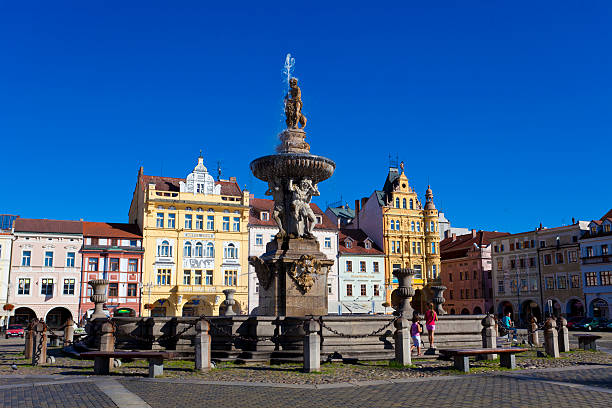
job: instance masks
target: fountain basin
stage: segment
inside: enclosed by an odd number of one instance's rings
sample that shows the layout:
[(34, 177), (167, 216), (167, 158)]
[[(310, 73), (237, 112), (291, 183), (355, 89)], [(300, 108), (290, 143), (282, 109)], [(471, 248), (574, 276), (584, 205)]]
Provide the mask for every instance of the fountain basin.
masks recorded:
[(310, 154), (288, 153), (279, 153), (279, 154), (264, 156), (254, 160), (250, 163), (250, 168), (253, 174), (259, 179), (267, 182), (271, 180), (300, 180), (306, 178), (311, 180), (315, 184), (325, 180), (332, 176), (336, 166), (334, 161), (324, 157)]

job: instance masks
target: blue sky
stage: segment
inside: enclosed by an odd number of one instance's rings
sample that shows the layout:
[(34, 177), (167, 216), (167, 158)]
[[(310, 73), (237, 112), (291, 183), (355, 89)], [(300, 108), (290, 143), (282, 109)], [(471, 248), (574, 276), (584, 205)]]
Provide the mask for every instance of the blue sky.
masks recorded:
[(549, 227), (569, 223), (572, 218), (597, 219), (612, 207), (610, 155), (612, 76), (612, 3), (603, 0), (583, 4), (570, 1), (509, 2), (493, 1), (366, 3), (352, 2), (218, 2), (185, 1), (75, 2), (0, 2), (0, 132), (2, 143), (0, 212), (30, 217), (125, 222), (139, 166), (146, 174), (183, 177), (193, 168), (200, 148), (210, 170), (221, 160), (223, 177), (234, 176), (260, 198), (267, 187), (249, 173), (250, 160), (272, 152), (283, 124), (282, 99), (284, 88), (281, 72), (286, 52), (296, 57), (295, 75), (300, 79), (311, 151), (337, 161), (335, 176), (320, 185), (321, 197), (314, 200), (322, 207), (341, 198), (350, 203), (382, 187), (389, 166), (389, 154), (404, 161), (411, 185), (423, 196), (429, 179), (438, 205), (456, 226), (517, 232), (543, 224)]

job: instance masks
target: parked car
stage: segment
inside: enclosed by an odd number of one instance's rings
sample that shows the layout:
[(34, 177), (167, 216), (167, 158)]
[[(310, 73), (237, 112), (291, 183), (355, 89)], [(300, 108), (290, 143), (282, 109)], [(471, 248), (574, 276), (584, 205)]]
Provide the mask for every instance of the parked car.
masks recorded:
[(9, 325), (7, 331), (6, 329), (5, 338), (7, 339), (10, 337), (21, 337), (23, 338), (25, 334), (23, 325)]
[(578, 330), (584, 330), (591, 331), (597, 328), (599, 324), (600, 318), (596, 318), (588, 317), (582, 320), (574, 325), (574, 328)]
[(610, 319), (603, 318), (599, 318), (599, 321), (596, 327), (594, 328), (597, 330), (606, 330), (608, 326), (612, 321), (608, 320)]
[(612, 320), (608, 320), (608, 321), (607, 325), (603, 328), (603, 330), (610, 331), (612, 331)]
[(574, 329), (575, 329), (575, 325), (580, 322), (585, 318), (583, 317), (574, 317), (567, 319), (567, 328), (571, 330)]

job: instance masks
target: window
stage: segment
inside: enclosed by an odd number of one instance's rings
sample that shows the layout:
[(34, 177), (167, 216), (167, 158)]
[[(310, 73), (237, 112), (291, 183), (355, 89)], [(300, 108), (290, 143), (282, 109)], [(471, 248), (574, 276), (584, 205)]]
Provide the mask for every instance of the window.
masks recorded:
[(75, 253), (73, 252), (68, 252), (66, 258), (66, 267), (74, 267), (75, 265)]
[(437, 243), (433, 242), (431, 244), (431, 252), (432, 254), (436, 254), (436, 244)]
[(610, 232), (610, 224), (605, 224), (603, 227), (604, 232)]
[(136, 297), (137, 295), (137, 284), (135, 283), (128, 283), (127, 288), (127, 296), (130, 297)]
[(504, 252), (504, 244), (501, 244), (500, 249), (501, 252)]
[(601, 285), (605, 286), (609, 285), (612, 285), (612, 272), (610, 271), (601, 271), (600, 273), (600, 277)]
[(527, 281), (527, 279), (522, 278), (520, 281), (521, 287), (519, 288), (523, 291), (528, 291), (529, 289)]
[(172, 255), (172, 248), (169, 243), (168, 241), (164, 240), (158, 247), (158, 254), (156, 254), (160, 257), (171, 257)]
[(332, 294), (333, 290), (332, 288), (332, 284), (330, 283), (328, 283), (327, 286), (328, 294)]
[(546, 246), (546, 242), (544, 240), (540, 240), (542, 241), (539, 241), (539, 244), (540, 248), (545, 248)]
[(498, 260), (497, 258), (497, 270), (499, 271), (503, 270), (503, 258), (499, 258)]
[(118, 283), (109, 283), (108, 294), (109, 297), (118, 297)]
[(260, 216), (261, 220), (266, 221), (270, 220), (269, 219), (269, 213), (267, 212), (261, 212)]
[(163, 228), (164, 226), (164, 213), (157, 213), (156, 223), (156, 227), (159, 228)]
[(473, 289), (473, 297), (474, 299), (478, 298), (478, 293), (477, 289)]
[(213, 258), (214, 258), (214, 244), (209, 242), (206, 246), (206, 257)]
[(416, 254), (416, 242), (412, 242), (412, 254)]
[(569, 251), (568, 254), (568, 262), (572, 263), (576, 263), (577, 261), (577, 255), (576, 251)]
[(511, 282), (511, 292), (516, 293), (518, 288), (517, 286), (518, 284), (517, 279), (512, 279)]
[(452, 273), (449, 273), (449, 282), (453, 282), (453, 278), (452, 275), (453, 277)]
[(183, 285), (191, 285), (191, 270), (184, 270), (183, 277)]
[(438, 269), (436, 264), (432, 265), (432, 278), (435, 279), (437, 278), (438, 274)]
[(414, 278), (418, 279), (422, 279), (422, 266), (420, 265), (414, 265), (415, 273)]
[(205, 277), (205, 284), (208, 285), (212, 285), (213, 283), (213, 270), (206, 270)]
[(22, 260), (21, 265), (24, 266), (30, 266), (31, 262), (31, 251), (25, 251), (25, 249), (22, 253)]
[[(202, 230), (203, 228), (203, 215), (196, 215), (196, 220), (195, 229), (198, 230)], [(207, 229), (209, 229), (208, 227)]]
[(588, 272), (586, 273), (585, 274), (585, 282), (586, 286), (596, 286), (598, 285), (597, 278), (597, 273), (595, 272)]
[(360, 261), (360, 272), (365, 273), (366, 271), (366, 262), (364, 261)]
[(531, 248), (535, 248), (535, 240), (531, 239), (533, 240), (530, 240), (530, 246)]
[(360, 295), (363, 296), (367, 296), (367, 289), (365, 284), (361, 284), (360, 287)]
[(415, 222), (413, 221), (410, 222), (410, 227), (411, 231), (415, 231)]
[(192, 229), (192, 214), (186, 214), (185, 217), (185, 229)]
[(49, 279), (45, 278), (41, 280), (41, 295), (50, 296), (54, 295), (53, 294), (53, 286), (54, 284), (53, 279)]
[(176, 215), (175, 213), (172, 213), (168, 214), (168, 220), (167, 227), (170, 228), (175, 228)]
[(390, 228), (391, 230), (395, 230), (395, 220), (391, 219), (393, 220), (390, 220)]
[(324, 240), (324, 248), (331, 248), (331, 239), (330, 237), (326, 237)]
[(499, 249), (499, 248), (496, 244), (494, 247), (494, 252), (497, 253)]
[(417, 254), (419, 254), (420, 256), (421, 252), (421, 242), (417, 242)]
[(416, 225), (417, 232), (420, 232), (421, 230), (421, 226), (420, 222), (417, 222)]
[[(254, 293), (258, 294), (259, 292), (259, 284), (257, 281), (255, 284)], [(330, 285), (331, 284), (328, 284), (328, 288)]]
[(261, 234), (256, 234), (255, 239), (255, 245), (260, 246), (264, 245), (263, 244), (263, 235)]
[(20, 295), (29, 295), (30, 293), (30, 279), (28, 278), (20, 278), (18, 282), (18, 289), (17, 294)]
[(554, 289), (554, 278), (552, 277), (546, 277), (545, 279), (545, 283), (546, 289), (550, 290)]
[(558, 251), (555, 255), (556, 259), (556, 264), (563, 264), (564, 262), (563, 257), (563, 253), (559, 252)]
[(407, 202), (406, 198), (403, 198), (402, 202), (402, 206), (405, 210), (407, 207)]
[(202, 257), (203, 255), (203, 245), (201, 242), (197, 242), (194, 248), (194, 256), (197, 257)]
[(409, 202), (409, 207), (410, 209), (414, 209), (414, 204), (413, 199), (410, 199)]
[(400, 241), (396, 241), (396, 251), (397, 253), (401, 253), (401, 243)]
[(237, 286), (237, 271), (235, 270), (227, 270), (225, 271), (224, 272), (224, 285), (227, 286)]
[(138, 259), (129, 259), (128, 262), (128, 272), (137, 272), (138, 270)]
[(87, 269), (89, 271), (98, 271), (98, 258), (88, 258), (88, 262)]
[(505, 285), (503, 280), (498, 280), (498, 293), (501, 294), (505, 293)]
[(529, 267), (535, 267), (535, 262), (536, 258), (535, 257), (531, 257), (530, 259), (529, 257)]
[(191, 257), (192, 255), (192, 245), (188, 240), (184, 245), (184, 252), (183, 256), (186, 257)]
[(578, 275), (571, 275), (570, 279), (571, 287), (572, 288), (580, 288), (580, 276)]
[(395, 206), (396, 208), (400, 208), (400, 200), (401, 199), (397, 198), (395, 200)]
[(461, 270), (459, 273), (459, 277), (460, 281), (463, 280), (463, 274)]
[(434, 221), (430, 221), (430, 232), (435, 232), (435, 225)]
[(364, 247), (367, 249), (371, 249), (371, 242), (369, 240), (365, 240), (367, 241), (364, 241)]
[(346, 287), (346, 296), (353, 296), (352, 284), (347, 284)]
[(111, 258), (110, 261), (110, 271), (116, 272), (119, 271), (119, 259), (117, 258)]
[(119, 240), (115, 238), (113, 238), (109, 241), (111, 242), (111, 246), (115, 247), (119, 246)]
[(194, 273), (194, 285), (202, 285), (202, 270), (195, 270)]
[(240, 218), (238, 217), (233, 217), (233, 224), (232, 229), (235, 233), (236, 232), (240, 231)]
[(515, 245), (514, 243), (510, 243), (510, 251), (513, 251), (515, 249)]
[(608, 255), (608, 246), (606, 245), (601, 245), (601, 255)]
[[(352, 241), (350, 239), (346, 239), (348, 240), (345, 240), (345, 244), (346, 248), (352, 248)], [(393, 241), (393, 248), (395, 248), (395, 247), (394, 243), (395, 244)], [(394, 252), (394, 250), (391, 251)]]
[(322, 217), (318, 215), (314, 218), (316, 219), (316, 224), (322, 224), (323, 220), (322, 222)]
[(224, 249), (224, 258), (227, 259), (237, 259), (238, 257), (238, 250), (234, 244), (233, 243), (229, 243)]
[(533, 291), (537, 291), (538, 289), (538, 279), (534, 277), (532, 277), (531, 280), (531, 290)]
[(592, 257), (593, 255), (593, 247), (587, 247), (586, 250), (586, 256), (588, 257)]
[(477, 278), (477, 271), (474, 270), (473, 273), (473, 279), (476, 280)]
[(378, 273), (379, 271), (379, 262), (375, 261), (374, 263), (373, 261), (373, 271), (374, 273)]
[(460, 289), (460, 299), (464, 299), (464, 290), (462, 289)]
[(454, 298), (454, 291), (452, 290), (449, 291), (449, 296), (450, 300), (453, 300)]
[(352, 272), (352, 261), (346, 261), (346, 272)]
[(66, 295), (74, 295), (75, 283), (75, 279), (64, 279), (63, 288), (63, 294)]
[(48, 267), (52, 267), (53, 265), (53, 252), (51, 251), (47, 251), (45, 252), (44, 261), (44, 266)]
[(517, 250), (521, 249), (521, 243), (519, 242), (516, 243), (516, 248)]
[(566, 276), (558, 276), (557, 279), (557, 288), (560, 289), (566, 289), (567, 285), (567, 280)]
[(171, 270), (169, 269), (158, 269), (157, 272), (157, 282), (156, 280), (157, 285), (170, 285), (171, 283)]
[(492, 279), (492, 273), (489, 269), (489, 271), (487, 271), (487, 277), (488, 279)]
[(230, 225), (230, 217), (226, 216), (225, 216), (221, 219), (223, 220), (222, 225), (222, 230), (225, 231), (229, 231)]
[(544, 264), (547, 265), (551, 265), (552, 263), (552, 259), (551, 254), (545, 254), (544, 257)]
[(380, 286), (377, 284), (376, 283), (373, 287), (373, 294), (375, 297), (379, 297), (380, 295)]
[(525, 268), (525, 259), (521, 258), (519, 261), (520, 268)]

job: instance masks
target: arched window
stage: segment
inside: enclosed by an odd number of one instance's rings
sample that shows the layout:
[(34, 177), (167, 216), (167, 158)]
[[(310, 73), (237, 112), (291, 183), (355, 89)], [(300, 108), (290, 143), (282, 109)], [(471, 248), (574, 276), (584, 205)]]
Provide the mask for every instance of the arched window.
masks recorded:
[(186, 207), (185, 210), (188, 211), (192, 211), (192, 208), (190, 207)]
[(430, 230), (431, 232), (435, 232), (435, 225), (434, 221), (430, 221)]
[(411, 221), (411, 231), (415, 231), (415, 222), (413, 221)]
[(210, 212), (214, 212), (214, 209), (212, 208), (210, 208), (206, 211)]
[(206, 257), (213, 258), (214, 258), (214, 244), (209, 242), (206, 246)]
[(417, 222), (416, 225), (417, 232), (420, 232), (421, 230), (420, 222)]
[(194, 256), (197, 257), (202, 257), (203, 255), (203, 246), (201, 242), (197, 242), (195, 246), (195, 252)]
[(414, 204), (413, 199), (410, 199), (409, 203), (409, 207), (410, 209), (414, 209)]
[(192, 245), (188, 240), (184, 245), (184, 257), (191, 257), (192, 255)]
[(390, 220), (390, 228), (391, 230), (395, 230), (395, 220)]
[(224, 258), (229, 259), (237, 259), (238, 257), (238, 250), (234, 244), (233, 243), (229, 243), (224, 249)]
[(396, 208), (400, 208), (400, 201), (399, 197), (395, 199), (395, 206)]
[(158, 247), (158, 256), (160, 256), (167, 257), (172, 256), (172, 249), (168, 241), (164, 240)]
[(202, 212), (204, 210), (200, 207), (198, 207), (196, 211), (198, 212)]
[(407, 202), (406, 198), (403, 198), (402, 206), (405, 210), (407, 207)]

